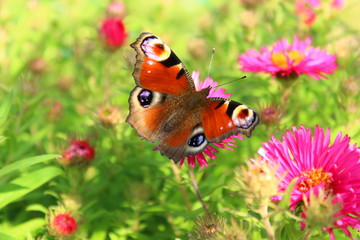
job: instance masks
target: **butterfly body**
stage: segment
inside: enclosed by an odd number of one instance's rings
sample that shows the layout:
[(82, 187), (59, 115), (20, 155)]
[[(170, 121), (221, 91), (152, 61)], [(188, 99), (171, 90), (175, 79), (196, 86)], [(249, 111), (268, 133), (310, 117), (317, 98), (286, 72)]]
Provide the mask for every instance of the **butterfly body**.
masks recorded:
[(258, 114), (247, 106), (224, 98), (209, 97), (211, 86), (197, 91), (190, 75), (180, 60), (167, 45), (154, 35), (150, 33), (142, 33), (138, 39), (131, 45), (137, 52), (135, 68), (133, 74), (135, 81), (137, 85), (130, 95), (129, 101), (130, 105), (130, 112), (127, 121), (140, 135), (151, 142), (159, 141), (157, 146), (161, 153), (172, 159), (176, 162), (185, 157), (196, 154), (204, 150), (208, 143), (220, 142), (224, 139), (241, 132), (249, 137), (252, 131), (259, 121)]

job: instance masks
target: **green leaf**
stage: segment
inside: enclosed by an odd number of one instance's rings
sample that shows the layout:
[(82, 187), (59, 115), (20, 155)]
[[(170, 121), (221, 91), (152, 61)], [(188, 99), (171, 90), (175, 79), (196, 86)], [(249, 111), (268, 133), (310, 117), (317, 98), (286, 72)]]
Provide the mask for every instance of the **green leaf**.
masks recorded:
[(45, 214), (49, 213), (48, 212), (48, 208), (47, 208), (40, 204), (34, 204), (30, 205), (26, 207), (26, 211), (36, 211), (41, 212)]
[(106, 239), (107, 233), (107, 229), (103, 229), (99, 230), (96, 230), (91, 236), (90, 240), (105, 239)]
[(1, 101), (3, 101), (1, 105), (0, 106), (0, 134), (3, 130), (3, 128), (6, 120), (10, 111), (11, 107), (11, 105), (13, 97), (13, 92), (11, 92), (6, 98)]
[(7, 138), (3, 136), (0, 135), (0, 144), (6, 140)]
[[(32, 219), (25, 222), (11, 227), (3, 230), (6, 233), (16, 238), (9, 238), (9, 240), (20, 239), (24, 239), (27, 235), (29, 233), (33, 231), (35, 230), (33, 229), (38, 229), (45, 225), (45, 218), (34, 218), (36, 219)], [(3, 240), (2, 236), (0, 234), (0, 239)]]
[(53, 154), (49, 154), (47, 155), (42, 155), (25, 159), (17, 161), (8, 165), (4, 167), (0, 170), (0, 177), (4, 177), (3, 176), (20, 169), (23, 168), (42, 162), (43, 162), (50, 159), (54, 159), (60, 157), (60, 155)]
[(29, 174), (19, 177), (3, 187), (2, 186), (2, 191), (0, 194), (0, 209), (12, 202), (16, 201), (28, 193), (34, 190), (47, 182), (58, 175), (62, 174), (62, 170), (59, 168), (50, 166), (52, 167), (47, 167), (34, 171)]
[(17, 191), (23, 189), (24, 189), (26, 188), (20, 185), (9, 183), (7, 184), (2, 186), (0, 190), (0, 194), (4, 192), (8, 192)]
[(285, 192), (284, 192), (282, 200), (279, 202), (278, 206), (284, 209), (288, 209), (290, 204), (291, 196), (292, 191), (295, 185), (297, 180), (299, 179), (295, 178), (294, 178), (289, 185)]
[(0, 233), (0, 239), (3, 240), (16, 240), (16, 239), (6, 234), (2, 233)]

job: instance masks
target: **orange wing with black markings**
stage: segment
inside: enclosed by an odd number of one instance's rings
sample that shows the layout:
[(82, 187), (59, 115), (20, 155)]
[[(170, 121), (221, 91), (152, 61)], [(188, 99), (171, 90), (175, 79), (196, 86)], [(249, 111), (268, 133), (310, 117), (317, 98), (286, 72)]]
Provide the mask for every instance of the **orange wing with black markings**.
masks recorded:
[(249, 137), (250, 137), (252, 131), (259, 122), (259, 117), (257, 113), (253, 110), (245, 105), (228, 99), (216, 98), (210, 98), (206, 106), (202, 111), (201, 118), (205, 136), (209, 142), (219, 142), (235, 134), (242, 133)]
[(129, 100), (130, 108), (130, 113), (126, 120), (132, 127), (136, 129), (139, 135), (151, 142), (153, 142), (159, 138), (161, 131), (160, 125), (161, 126), (164, 119), (168, 118), (169, 110), (167, 112), (168, 106), (164, 104), (166, 97), (162, 94), (157, 92), (153, 92), (139, 87), (135, 87), (135, 89), (131, 92)]
[(133, 74), (135, 80), (138, 86), (154, 91), (171, 95), (178, 96), (190, 91), (196, 91), (190, 75), (180, 60), (170, 48), (157, 37), (150, 33), (142, 33), (136, 41), (131, 45), (137, 52), (135, 68)]

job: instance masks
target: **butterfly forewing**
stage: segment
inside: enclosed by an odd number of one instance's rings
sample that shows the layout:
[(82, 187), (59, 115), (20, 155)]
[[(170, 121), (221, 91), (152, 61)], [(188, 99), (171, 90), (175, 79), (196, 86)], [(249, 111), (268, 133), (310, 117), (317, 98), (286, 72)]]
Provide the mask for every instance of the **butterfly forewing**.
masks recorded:
[(196, 91), (190, 75), (180, 60), (170, 48), (157, 37), (150, 33), (142, 33), (138, 39), (131, 45), (137, 52), (135, 68), (133, 74), (135, 80), (137, 85), (150, 90), (177, 96), (181, 95), (188, 91)]

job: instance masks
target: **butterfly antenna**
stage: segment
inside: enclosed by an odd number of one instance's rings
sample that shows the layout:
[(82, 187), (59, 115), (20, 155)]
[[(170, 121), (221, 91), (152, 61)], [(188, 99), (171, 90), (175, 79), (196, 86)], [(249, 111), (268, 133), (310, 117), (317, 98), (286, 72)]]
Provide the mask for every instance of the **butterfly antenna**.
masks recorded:
[(211, 57), (209, 65), (208, 74), (209, 77), (210, 75), (210, 73), (211, 69), (214, 56), (215, 52), (215, 48), (213, 48), (212, 51)]
[(231, 83), (242, 79), (246, 78), (246, 76), (243, 76), (243, 77), (235, 79), (225, 83), (218, 85), (218, 87)]

